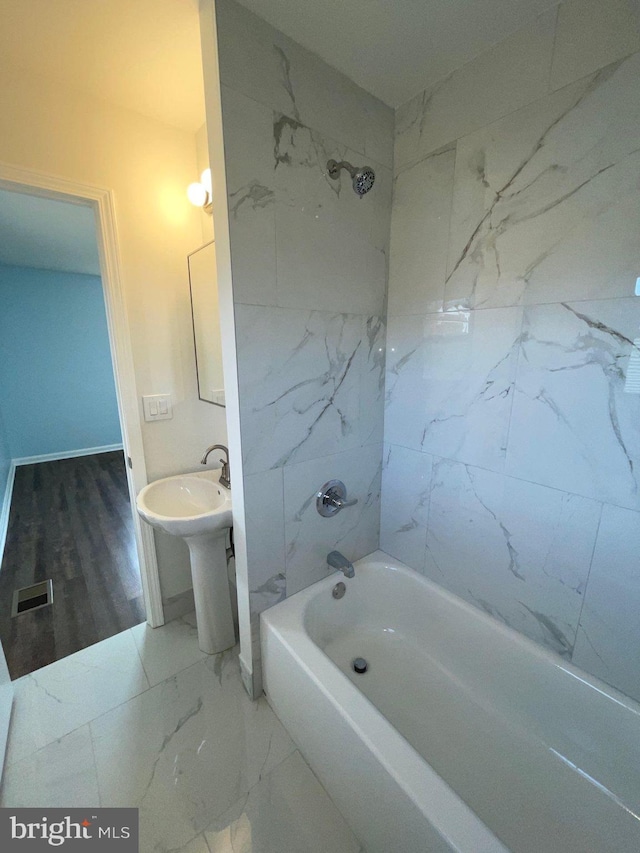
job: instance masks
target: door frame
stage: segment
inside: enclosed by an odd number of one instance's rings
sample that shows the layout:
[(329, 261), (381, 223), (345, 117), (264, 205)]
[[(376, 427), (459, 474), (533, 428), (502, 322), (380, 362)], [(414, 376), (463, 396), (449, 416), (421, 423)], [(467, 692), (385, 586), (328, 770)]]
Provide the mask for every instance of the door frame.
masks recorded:
[(136, 495), (148, 483), (142, 436), (129, 323), (123, 289), (114, 199), (112, 191), (63, 179), (45, 173), (24, 169), (0, 162), (0, 189), (91, 207), (94, 214), (102, 283), (119, 415), (125, 455), (129, 462), (126, 466), (127, 478), (147, 621), (152, 628), (165, 624), (155, 542), (151, 528), (142, 522), (136, 511)]

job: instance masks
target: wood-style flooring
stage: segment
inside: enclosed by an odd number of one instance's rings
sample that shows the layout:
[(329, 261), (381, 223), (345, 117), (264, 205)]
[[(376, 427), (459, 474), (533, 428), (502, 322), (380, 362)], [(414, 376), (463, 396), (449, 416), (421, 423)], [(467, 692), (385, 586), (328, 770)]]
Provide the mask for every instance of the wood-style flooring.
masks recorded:
[[(11, 505), (6, 544), (0, 572), (0, 635), (12, 680), (144, 621), (145, 616), (123, 452), (118, 451), (17, 467)], [(12, 591), (49, 578), (53, 580), (53, 605), (11, 618)]]

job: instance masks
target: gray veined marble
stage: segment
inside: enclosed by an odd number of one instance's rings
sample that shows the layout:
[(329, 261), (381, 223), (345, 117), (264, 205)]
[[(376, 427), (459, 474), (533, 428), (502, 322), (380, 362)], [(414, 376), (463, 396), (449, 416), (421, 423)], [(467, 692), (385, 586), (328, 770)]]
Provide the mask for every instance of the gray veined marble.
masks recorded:
[(290, 116), (278, 113), (227, 87), (221, 87), (225, 134), (229, 217), (235, 302), (359, 313), (383, 313), (385, 302), (392, 183), (390, 170), (376, 164), (376, 190), (359, 200), (341, 180), (335, 182), (328, 176), (326, 164), (332, 158), (363, 162), (366, 157), (324, 136)]
[(245, 693), (238, 674), (237, 654), (233, 652), (198, 663), (92, 722), (91, 727), (101, 799), (111, 806), (136, 806), (140, 811), (140, 826), (147, 850), (166, 851), (178, 849), (220, 816), (293, 751), (293, 743), (266, 704), (264, 697), (254, 704)]
[[(152, 630), (128, 631), (42, 669), (39, 674), (40, 685), (57, 698), (51, 707), (45, 702), (46, 692), (29, 708), (21, 698), (17, 709), (31, 730), (52, 716), (52, 708), (73, 708), (79, 691), (89, 721), (43, 746), (34, 741), (30, 751), (5, 768), (0, 803), (4, 807), (101, 807), (135, 806), (140, 809), (140, 853), (282, 853), (295, 850), (319, 853), (358, 853), (359, 844), (263, 698), (253, 703), (243, 690), (236, 649), (199, 662), (197, 639), (185, 620)], [(134, 670), (128, 657), (136, 644), (146, 670), (163, 681), (134, 698), (129, 690)], [(24, 679), (17, 683), (19, 696), (28, 685)], [(106, 691), (97, 684), (106, 678)], [(82, 681), (89, 683), (83, 694)], [(17, 733), (11, 729), (10, 743)]]
[(439, 148), (543, 96), (547, 91), (549, 69), (552, 58), (556, 12), (552, 9), (458, 70), (401, 106), (396, 112), (395, 169), (399, 171)]
[(212, 823), (205, 833), (208, 847), (202, 848), (202, 853), (292, 853), (296, 851), (307, 853), (359, 853), (360, 846), (324, 790), (298, 752), (296, 751), (230, 809), (222, 818)]
[[(286, 591), (289, 596), (331, 573), (326, 560), (328, 553), (337, 547), (352, 562), (378, 548), (380, 524), (381, 462), (381, 444), (370, 444), (330, 456), (287, 466), (284, 471), (285, 495)], [(331, 479), (341, 479), (346, 485), (349, 498), (358, 498), (358, 503), (329, 518), (320, 517), (316, 509), (316, 492), (322, 484)]]
[(337, 223), (318, 217), (308, 217), (285, 205), (277, 205), (276, 216), (277, 268), (278, 272), (277, 289), (278, 304), (283, 307), (367, 315), (380, 314), (384, 311), (386, 288), (386, 258), (384, 252), (374, 247), (355, 233), (351, 223), (342, 228)]
[(637, 657), (633, 652), (637, 645), (640, 627), (640, 513), (612, 506), (604, 506), (583, 610), (581, 615), (573, 658), (574, 663), (640, 702), (640, 675), (637, 664)]
[(526, 304), (631, 295), (640, 263), (640, 249), (636, 238), (640, 222), (640, 196), (636, 190), (640, 174), (640, 55), (634, 55), (458, 141), (445, 300), (474, 307)]
[(284, 115), (289, 116), (391, 168), (393, 156), (393, 110), (359, 87), (341, 73), (237, 3), (221, 0), (215, 4), (219, 39), (219, 62), (222, 83)]
[(286, 576), (282, 570), (274, 575), (258, 587), (250, 591), (250, 607), (253, 614), (260, 613), (264, 610), (282, 601), (286, 596)]
[(402, 172), (395, 180), (393, 198), (389, 274), (392, 285), (389, 292), (388, 315), (424, 314), (442, 310), (444, 296), (454, 170), (456, 156), (455, 145), (433, 154), (414, 166)]
[[(378, 419), (378, 429), (382, 421), (382, 399), (381, 380), (384, 364), (381, 357), (383, 326), (375, 319), (354, 315), (274, 309), (239, 305), (236, 310), (238, 342), (240, 398), (245, 454), (245, 473), (253, 473), (357, 447), (370, 437)], [(372, 347), (370, 336), (375, 329), (381, 345)], [(273, 341), (278, 341), (277, 349), (273, 351)]]
[(550, 83), (553, 90), (570, 83), (640, 49), (640, 17), (636, 0), (566, 0), (558, 8), (554, 50)]
[(474, 312), (458, 309), (425, 316), (390, 317), (387, 340), (387, 372), (385, 426), (385, 438), (387, 442), (499, 471), (504, 469), (509, 424), (522, 321), (522, 308), (509, 308)]
[(428, 454), (395, 445), (386, 445), (384, 451), (382, 488), (380, 546), (382, 550), (420, 572), (424, 570), (427, 526), (431, 486), (432, 457)]
[(640, 509), (638, 473), (640, 469), (640, 394), (627, 380), (630, 356), (637, 358), (640, 341), (640, 299), (630, 298), (538, 306), (526, 309), (521, 355), (519, 359), (509, 439), (506, 473), (557, 488), (633, 509)]
[(285, 594), (284, 490), (283, 483), (283, 468), (277, 468), (247, 476), (244, 480), (247, 558), (251, 568), (250, 587), (249, 591), (251, 612), (255, 614), (278, 602)]
[(236, 301), (254, 304), (271, 305), (276, 303), (275, 187), (273, 181), (272, 124), (272, 110), (223, 85), (221, 91), (225, 144), (227, 152), (233, 152), (233, 156), (227, 155), (225, 161), (227, 184), (234, 295)]
[(572, 654), (601, 509), (601, 505), (594, 501), (448, 460), (435, 460), (432, 475), (425, 572), (429, 577), (509, 625), (566, 657)]
[(376, 173), (375, 189), (360, 199), (352, 192), (348, 175), (344, 173), (335, 180), (328, 175), (327, 163), (331, 158), (340, 161), (344, 159), (360, 165), (368, 161), (365, 154), (350, 148), (286, 115), (273, 113), (273, 137), (271, 141), (273, 179), (279, 203), (294, 210), (298, 216), (303, 215), (334, 226), (348, 236), (368, 243), (377, 250), (388, 250), (392, 183), (390, 170), (372, 160)]

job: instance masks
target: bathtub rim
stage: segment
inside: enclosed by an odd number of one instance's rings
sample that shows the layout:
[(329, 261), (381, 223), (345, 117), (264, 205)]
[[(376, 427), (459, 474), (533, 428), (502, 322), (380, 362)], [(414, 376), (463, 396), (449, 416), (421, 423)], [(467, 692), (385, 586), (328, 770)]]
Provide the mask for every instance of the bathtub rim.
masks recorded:
[[(335, 572), (261, 613), (260, 630), (264, 653), (267, 634), (272, 634), (340, 716), (373, 754), (375, 758), (424, 817), (453, 850), (472, 850), (476, 853), (491, 853), (508, 850), (499, 839), (445, 780), (441, 778), (425, 759), (329, 657), (307, 632), (305, 617), (307, 606), (314, 599), (330, 592), (336, 581), (343, 579), (341, 572)], [(517, 648), (518, 653), (532, 655), (540, 662), (570, 676), (587, 690), (593, 691), (635, 717), (640, 717), (640, 704), (604, 682), (580, 669), (550, 650), (493, 617), (382, 551), (377, 550), (355, 562), (356, 572), (366, 566), (396, 572), (416, 581), (430, 593), (439, 596), (464, 614), (475, 619)], [(265, 692), (269, 698), (268, 669), (265, 665)]]
[[(563, 672), (637, 716), (640, 723), (640, 702), (626, 695), (613, 686), (580, 668), (553, 651), (494, 617), (420, 573), (379, 549), (353, 563), (356, 568), (378, 563), (385, 569), (416, 580), (428, 590), (490, 628), (513, 644)], [(324, 591), (329, 590), (340, 580), (344, 581), (344, 577), (339, 570), (297, 592), (260, 614), (271, 624), (273, 615), (272, 611), (277, 607), (281, 618), (290, 618), (283, 615), (290, 610), (301, 613), (299, 622), (301, 631), (307, 636), (304, 619), (305, 609), (309, 602)], [(351, 683), (345, 675), (347, 683)], [(309, 640), (317, 647), (313, 640)]]
[[(452, 849), (477, 853), (508, 853), (508, 849), (455, 791), (443, 779), (379, 710), (348, 678), (311, 638), (304, 625), (304, 605), (319, 593), (332, 588), (340, 572), (327, 577), (260, 614), (260, 629), (263, 652), (264, 690), (269, 699), (268, 668), (266, 657), (267, 634), (272, 635), (304, 671), (315, 686), (367, 747), (397, 785)], [(355, 566), (375, 562), (372, 554), (356, 562)], [(300, 748), (304, 755), (304, 746), (300, 744)]]

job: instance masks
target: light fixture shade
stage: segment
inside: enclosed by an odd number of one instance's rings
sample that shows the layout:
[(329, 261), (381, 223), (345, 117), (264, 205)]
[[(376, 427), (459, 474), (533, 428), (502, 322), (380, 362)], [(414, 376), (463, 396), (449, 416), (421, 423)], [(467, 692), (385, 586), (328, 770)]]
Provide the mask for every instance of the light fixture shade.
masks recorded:
[(202, 184), (195, 182), (189, 185), (187, 189), (187, 195), (191, 203), (195, 206), (202, 207), (206, 204), (208, 196), (207, 191)]
[(200, 177), (200, 182), (207, 192), (210, 199), (212, 196), (212, 176), (211, 169), (207, 167), (202, 173)]

